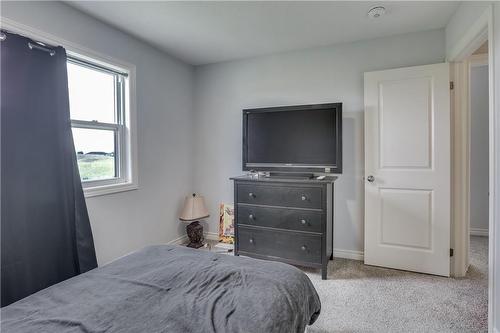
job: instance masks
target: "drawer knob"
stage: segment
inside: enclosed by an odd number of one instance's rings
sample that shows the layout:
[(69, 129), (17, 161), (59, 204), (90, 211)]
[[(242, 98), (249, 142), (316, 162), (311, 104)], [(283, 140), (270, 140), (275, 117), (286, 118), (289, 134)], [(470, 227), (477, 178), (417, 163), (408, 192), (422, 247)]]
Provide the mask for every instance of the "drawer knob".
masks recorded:
[(249, 218), (250, 220), (254, 220), (255, 218), (253, 214), (249, 214)]
[(304, 195), (302, 195), (301, 198), (302, 201), (306, 201), (307, 199), (308, 198)]
[(248, 194), (250, 198), (254, 198), (255, 197), (254, 193), (251, 192)]
[(304, 244), (302, 247), (301, 245), (301, 250), (304, 251), (308, 250), (307, 249), (307, 248)]
[(252, 238), (250, 238), (249, 241), (250, 244), (253, 244), (254, 243), (254, 239)]
[(301, 219), (301, 223), (302, 225), (306, 225), (307, 223), (308, 222), (304, 219)]

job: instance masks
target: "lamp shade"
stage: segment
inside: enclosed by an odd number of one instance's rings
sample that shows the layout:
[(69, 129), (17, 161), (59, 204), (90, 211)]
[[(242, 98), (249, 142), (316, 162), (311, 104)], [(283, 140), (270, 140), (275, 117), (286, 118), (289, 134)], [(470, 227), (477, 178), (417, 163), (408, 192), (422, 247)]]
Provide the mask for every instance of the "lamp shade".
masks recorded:
[(186, 197), (182, 211), (179, 217), (180, 221), (193, 221), (208, 217), (209, 215), (208, 211), (205, 204), (204, 198), (193, 193), (193, 195)]

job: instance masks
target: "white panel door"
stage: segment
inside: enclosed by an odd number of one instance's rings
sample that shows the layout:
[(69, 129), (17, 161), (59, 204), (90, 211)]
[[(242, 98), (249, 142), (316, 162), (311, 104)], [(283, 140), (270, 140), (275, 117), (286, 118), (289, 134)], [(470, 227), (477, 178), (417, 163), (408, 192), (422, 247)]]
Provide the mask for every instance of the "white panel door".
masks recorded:
[(449, 64), (428, 65), (365, 73), (365, 257), (365, 264), (440, 275), (449, 276), (450, 264), (450, 111)]

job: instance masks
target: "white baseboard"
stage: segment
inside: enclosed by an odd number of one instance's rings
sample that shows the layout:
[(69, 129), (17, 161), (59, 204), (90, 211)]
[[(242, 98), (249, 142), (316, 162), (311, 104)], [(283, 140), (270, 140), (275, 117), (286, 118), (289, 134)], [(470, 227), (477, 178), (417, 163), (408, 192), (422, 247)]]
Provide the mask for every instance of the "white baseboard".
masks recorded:
[[(188, 238), (187, 234), (185, 234), (181, 236), (168, 242), (167, 244), (172, 245), (178, 245), (187, 244), (188, 242)], [(218, 233), (206, 232), (208, 233), (204, 233), (204, 235), (205, 239), (210, 240), (218, 240), (219, 238)]]
[(219, 234), (215, 232), (205, 232), (204, 235), (205, 239), (210, 240), (219, 240)]
[(186, 243), (187, 243), (188, 238), (186, 234), (179, 237), (168, 242), (167, 244), (172, 245), (180, 245)]
[(480, 228), (472, 228), (471, 226), (470, 231), (470, 235), (473, 236), (485, 236), (485, 237), (489, 236), (489, 232), (488, 229)]
[(364, 259), (364, 252), (360, 251), (347, 250), (341, 249), (334, 249), (333, 254), (334, 258), (341, 258), (355, 260), (363, 261)]

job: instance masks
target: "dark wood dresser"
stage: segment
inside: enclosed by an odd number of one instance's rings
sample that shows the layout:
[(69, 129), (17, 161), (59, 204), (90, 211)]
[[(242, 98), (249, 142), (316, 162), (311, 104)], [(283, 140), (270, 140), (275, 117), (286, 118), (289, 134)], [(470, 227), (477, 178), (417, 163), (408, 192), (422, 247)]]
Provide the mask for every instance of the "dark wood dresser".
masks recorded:
[(243, 176), (231, 178), (234, 182), (235, 224), (235, 255), (242, 255), (263, 259), (274, 260), (302, 266), (320, 268), (322, 272), (322, 279), (327, 279), (327, 263), (332, 258), (333, 248), (333, 208), (334, 182), (337, 177), (327, 177), (321, 180), (315, 179), (260, 177)]

